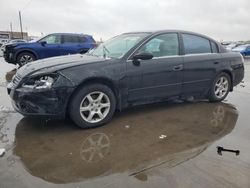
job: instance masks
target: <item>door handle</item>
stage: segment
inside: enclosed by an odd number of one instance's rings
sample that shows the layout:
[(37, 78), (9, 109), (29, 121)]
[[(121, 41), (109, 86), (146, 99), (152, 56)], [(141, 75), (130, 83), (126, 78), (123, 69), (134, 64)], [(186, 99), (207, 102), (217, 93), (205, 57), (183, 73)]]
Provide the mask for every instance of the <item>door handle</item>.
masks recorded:
[(173, 67), (173, 71), (179, 71), (183, 70), (183, 65), (178, 65)]

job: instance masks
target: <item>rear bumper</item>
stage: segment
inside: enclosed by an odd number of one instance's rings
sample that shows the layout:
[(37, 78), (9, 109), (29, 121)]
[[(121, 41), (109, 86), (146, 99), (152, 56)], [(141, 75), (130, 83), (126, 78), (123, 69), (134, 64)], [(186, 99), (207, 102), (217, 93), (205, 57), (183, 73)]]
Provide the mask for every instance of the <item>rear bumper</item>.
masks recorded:
[(245, 65), (241, 64), (240, 65), (233, 67), (233, 86), (236, 86), (237, 85), (243, 80), (244, 76), (244, 66)]
[(52, 89), (44, 91), (28, 91), (24, 89), (14, 89), (8, 88), (8, 92), (12, 100), (12, 104), (14, 109), (18, 112), (25, 116), (36, 117), (41, 117), (61, 119), (65, 117), (67, 105), (68, 100), (72, 90), (67, 88), (59, 89)]

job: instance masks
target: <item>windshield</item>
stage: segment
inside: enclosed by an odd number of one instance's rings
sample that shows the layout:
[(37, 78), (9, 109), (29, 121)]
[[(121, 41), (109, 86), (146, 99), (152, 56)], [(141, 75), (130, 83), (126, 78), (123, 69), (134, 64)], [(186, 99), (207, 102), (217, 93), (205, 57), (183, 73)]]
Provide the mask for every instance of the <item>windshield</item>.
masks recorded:
[(120, 58), (122, 57), (141, 40), (149, 34), (145, 33), (138, 33), (136, 34), (126, 34), (120, 35), (109, 40), (101, 44), (96, 48), (89, 51), (88, 54), (101, 57), (108, 58)]

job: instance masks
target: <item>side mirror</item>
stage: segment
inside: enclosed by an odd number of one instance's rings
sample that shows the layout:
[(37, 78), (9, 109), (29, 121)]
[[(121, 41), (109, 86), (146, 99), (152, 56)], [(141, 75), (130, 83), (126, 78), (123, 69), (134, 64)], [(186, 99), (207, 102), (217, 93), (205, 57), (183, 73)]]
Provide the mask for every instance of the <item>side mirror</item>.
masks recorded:
[(141, 52), (143, 53), (139, 53), (133, 56), (133, 60), (136, 60), (134, 61), (139, 60), (148, 60), (153, 58), (153, 54), (146, 52)]
[(43, 46), (44, 46), (48, 43), (45, 41), (43, 41), (39, 43)]

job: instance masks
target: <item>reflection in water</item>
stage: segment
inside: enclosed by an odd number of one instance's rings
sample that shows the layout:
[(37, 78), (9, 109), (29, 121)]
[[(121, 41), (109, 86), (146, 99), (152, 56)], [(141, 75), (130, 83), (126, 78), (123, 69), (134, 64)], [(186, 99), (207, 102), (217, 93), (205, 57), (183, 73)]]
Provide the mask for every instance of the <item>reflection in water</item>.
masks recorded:
[(237, 111), (232, 105), (221, 103), (194, 103), (190, 104), (163, 104), (146, 106), (128, 110), (119, 114), (107, 125), (94, 129), (80, 130), (70, 122), (60, 121), (53, 121), (45, 122), (41, 120), (27, 119), (22, 119), (17, 126), (16, 135), (16, 143), (15, 154), (20, 157), (24, 164), (32, 175), (39, 177), (50, 182), (59, 183), (75, 182), (90, 178), (105, 177), (114, 174), (121, 173), (127, 176), (133, 176), (139, 180), (147, 181), (147, 170), (160, 166), (166, 168), (170, 168), (182, 163), (196, 156), (202, 152), (216, 140), (231, 132), (236, 123), (238, 115)]
[(108, 136), (104, 133), (93, 133), (84, 140), (82, 145), (80, 149), (80, 154), (82, 159), (88, 163), (98, 162), (104, 158), (108, 153), (110, 148), (110, 141)]

